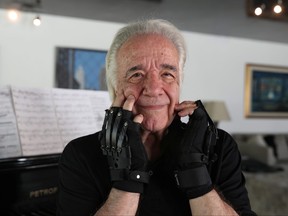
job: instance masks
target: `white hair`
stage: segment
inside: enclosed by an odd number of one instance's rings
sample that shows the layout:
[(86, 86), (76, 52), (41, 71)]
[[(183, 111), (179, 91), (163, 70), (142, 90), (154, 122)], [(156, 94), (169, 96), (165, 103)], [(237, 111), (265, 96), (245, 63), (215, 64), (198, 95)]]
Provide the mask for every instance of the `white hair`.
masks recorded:
[(178, 29), (174, 25), (169, 22), (165, 20), (157, 19), (149, 19), (151, 20), (139, 21), (128, 24), (128, 25), (120, 29), (116, 34), (108, 52), (106, 58), (106, 81), (109, 93), (112, 100), (113, 101), (115, 97), (115, 91), (117, 83), (117, 67), (116, 60), (117, 52), (126, 41), (135, 35), (154, 34), (162, 35), (164, 37), (170, 40), (175, 46), (178, 52), (179, 56), (179, 69), (180, 83), (182, 82), (184, 65), (186, 60), (186, 45), (183, 37)]

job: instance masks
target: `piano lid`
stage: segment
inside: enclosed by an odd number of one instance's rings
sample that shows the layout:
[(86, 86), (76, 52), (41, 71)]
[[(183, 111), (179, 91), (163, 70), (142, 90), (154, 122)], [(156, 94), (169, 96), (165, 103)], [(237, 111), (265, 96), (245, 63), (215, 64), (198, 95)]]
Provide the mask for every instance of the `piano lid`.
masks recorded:
[(58, 166), (58, 162), (61, 154), (50, 154), (48, 155), (39, 155), (35, 156), (19, 157), (0, 159), (0, 172), (4, 171), (13, 170), (20, 170), (27, 169), (40, 168), (54, 166)]

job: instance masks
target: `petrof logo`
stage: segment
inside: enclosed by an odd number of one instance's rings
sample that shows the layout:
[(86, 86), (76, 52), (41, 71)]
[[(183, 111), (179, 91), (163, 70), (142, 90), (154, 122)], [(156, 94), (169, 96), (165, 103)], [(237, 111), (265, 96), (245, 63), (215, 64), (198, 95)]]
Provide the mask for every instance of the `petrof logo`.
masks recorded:
[(50, 188), (46, 188), (33, 191), (30, 191), (29, 198), (38, 198), (46, 196), (48, 196), (56, 194), (56, 193), (58, 189), (57, 187), (52, 187)]

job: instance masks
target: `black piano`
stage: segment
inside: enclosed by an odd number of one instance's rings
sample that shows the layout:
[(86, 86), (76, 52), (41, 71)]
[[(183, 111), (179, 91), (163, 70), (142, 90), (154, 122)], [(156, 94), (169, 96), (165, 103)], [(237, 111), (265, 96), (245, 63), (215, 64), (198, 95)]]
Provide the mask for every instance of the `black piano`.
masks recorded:
[(56, 216), (56, 203), (58, 188), (58, 161), (61, 154), (53, 154), (51, 155), (45, 155), (26, 157), (21, 157), (4, 159), (0, 159), (0, 216)]

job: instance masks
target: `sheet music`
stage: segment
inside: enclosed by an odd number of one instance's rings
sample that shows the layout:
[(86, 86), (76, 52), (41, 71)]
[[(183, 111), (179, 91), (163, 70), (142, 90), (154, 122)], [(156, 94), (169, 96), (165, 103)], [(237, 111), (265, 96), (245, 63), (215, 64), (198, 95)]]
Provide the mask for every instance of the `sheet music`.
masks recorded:
[(93, 133), (101, 130), (105, 113), (105, 109), (109, 108), (111, 104), (108, 92), (102, 91), (77, 90), (56, 88), (50, 89), (28, 88), (16, 87), (0, 87), (0, 99), (1, 103), (0, 112), (0, 158), (37, 155), (56, 153), (61, 153), (67, 143), (73, 139)]
[(1, 87), (0, 90), (0, 105), (1, 103), (0, 110), (0, 158), (16, 157), (21, 156), (21, 148), (18, 133), (16, 120), (12, 103), (11, 98), (10, 88), (8, 87)]
[[(105, 102), (109, 97), (107, 92), (103, 92), (83, 90), (59, 89), (54, 88), (52, 92), (53, 92), (53, 97), (58, 124), (59, 129), (62, 139), (64, 146), (70, 141), (78, 137), (87, 135), (93, 133), (98, 132), (100, 123), (102, 125), (104, 115), (104, 111), (107, 107)], [(99, 104), (96, 106), (95, 104)]]
[(90, 95), (90, 99), (92, 106), (93, 111), (96, 124), (96, 131), (98, 131), (102, 129), (102, 127), (105, 115), (105, 110), (110, 108), (112, 102), (111, 101), (109, 95), (109, 93), (105, 91), (97, 91), (97, 94), (94, 94), (96, 93)]
[(22, 88), (12, 87), (12, 93), (14, 104), (16, 116), (22, 149), (23, 156), (36, 155), (55, 153), (59, 153), (62, 152), (63, 148), (57, 124), (52, 97), (51, 89), (44, 89)]

